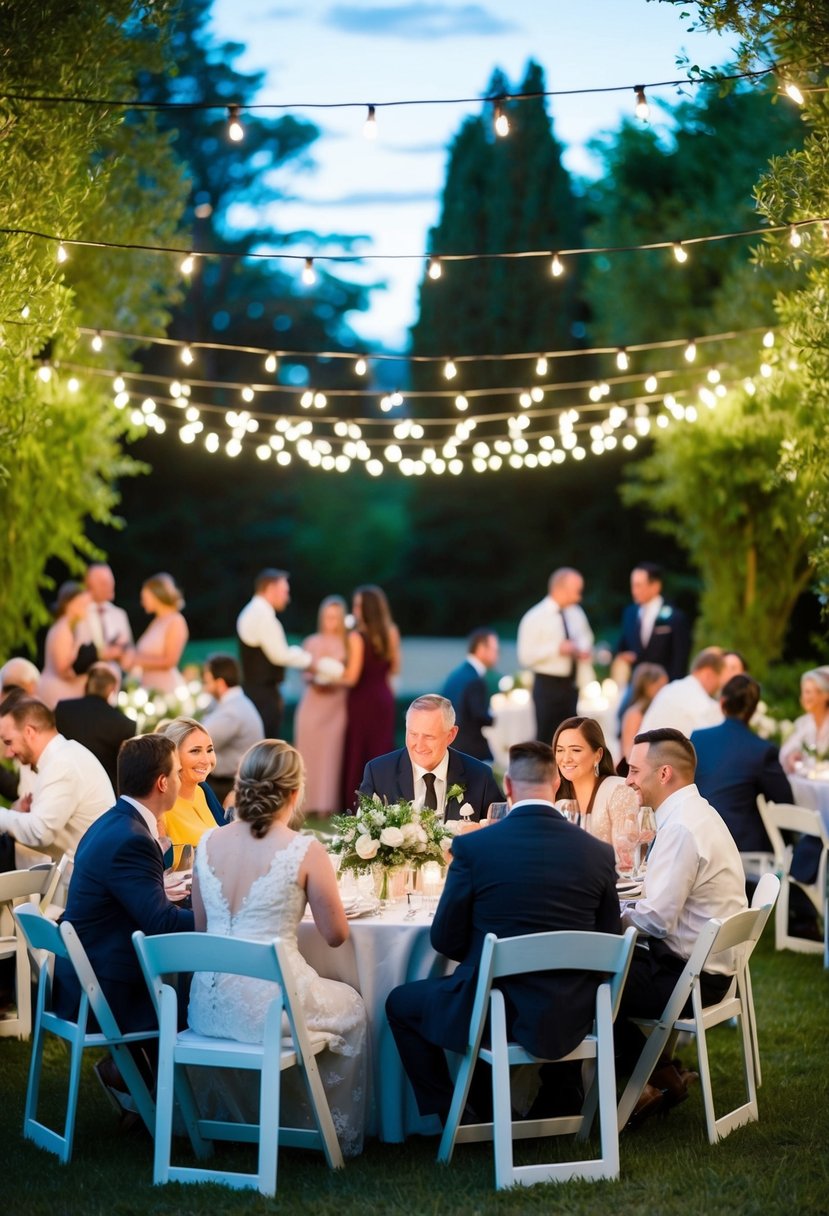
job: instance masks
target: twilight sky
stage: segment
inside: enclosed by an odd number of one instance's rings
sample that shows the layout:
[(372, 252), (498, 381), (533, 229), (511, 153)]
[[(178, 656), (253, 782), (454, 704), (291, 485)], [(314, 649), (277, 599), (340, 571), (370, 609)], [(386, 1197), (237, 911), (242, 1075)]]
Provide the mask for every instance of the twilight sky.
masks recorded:
[[(314, 121), (323, 133), (313, 147), (314, 165), (302, 173), (293, 168), (278, 179), (291, 201), (280, 203), (274, 222), (278, 228), (367, 235), (358, 250), (368, 257), (364, 271), (349, 266), (342, 277), (386, 280), (389, 290), (374, 292), (369, 312), (350, 316), (352, 327), (364, 338), (404, 350), (417, 305), (417, 285), (424, 270), (421, 258), (398, 262), (372, 261), (371, 254), (420, 254), (426, 249), (428, 228), (437, 221), (449, 143), (467, 114), (480, 112), (480, 104), (407, 106), (379, 110), (377, 140), (367, 141), (362, 134), (367, 104), (427, 98), (480, 97), (497, 65), (517, 89), (530, 57), (543, 65), (547, 90), (592, 89), (678, 79), (676, 56), (685, 50), (702, 67), (726, 62), (730, 45), (715, 36), (688, 33), (677, 6), (645, 0), (519, 0), (376, 2), (214, 0), (213, 26), (216, 37), (247, 44), (239, 65), (244, 70), (266, 70), (268, 79), (256, 102), (291, 103), (294, 111)], [(566, 146), (565, 163), (572, 172), (586, 177), (596, 170), (584, 144), (599, 133), (614, 129), (635, 104), (632, 90), (547, 99), (557, 138)], [(677, 89), (649, 90), (652, 123), (660, 128), (658, 103), (677, 101)], [(308, 104), (334, 102), (363, 102), (354, 109), (312, 110)], [(244, 208), (232, 218), (244, 225)]]

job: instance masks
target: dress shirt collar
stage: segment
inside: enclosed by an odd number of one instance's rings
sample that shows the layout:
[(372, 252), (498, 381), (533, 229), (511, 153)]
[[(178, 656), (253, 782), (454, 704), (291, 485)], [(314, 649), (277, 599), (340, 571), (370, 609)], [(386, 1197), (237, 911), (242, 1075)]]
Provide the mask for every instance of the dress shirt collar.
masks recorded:
[(473, 654), (466, 654), (466, 660), (475, 670), (479, 676), (483, 677), (486, 673), (487, 669), (485, 664)]
[(221, 698), (216, 699), (217, 704), (231, 701), (244, 695), (241, 685), (239, 685), (228, 688)]
[(48, 764), (49, 758), (55, 756), (60, 750), (61, 744), (66, 741), (60, 733), (56, 733), (48, 742), (41, 752), (35, 764), (31, 766), (33, 772), (37, 774), (43, 771), (44, 767)]
[(555, 811), (558, 817), (564, 818), (559, 809), (551, 802), (547, 800), (538, 798), (527, 798), (515, 802), (511, 804), (509, 814), (517, 809), (527, 806), (543, 806)]
[(159, 838), (158, 820), (154, 814), (138, 801), (126, 795), (121, 795), (121, 800), (127, 803), (139, 812), (153, 838), (158, 842)]
[(692, 797), (701, 798), (695, 783), (690, 783), (669, 795), (655, 811), (655, 816), (658, 829), (666, 823), (674, 811), (678, 809), (687, 798)]
[(434, 773), (438, 813), (442, 815), (445, 811), (449, 755), (448, 749), (443, 758), (433, 770), (428, 770), (412, 762), (414, 793), (414, 802), (422, 808), (425, 797), (425, 784), (423, 780), (423, 774), (429, 771)]

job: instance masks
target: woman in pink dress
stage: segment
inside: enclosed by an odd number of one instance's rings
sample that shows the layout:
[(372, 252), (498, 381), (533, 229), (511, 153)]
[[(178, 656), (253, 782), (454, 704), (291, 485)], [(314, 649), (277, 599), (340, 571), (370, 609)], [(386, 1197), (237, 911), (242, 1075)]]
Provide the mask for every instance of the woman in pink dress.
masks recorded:
[(163, 694), (173, 694), (184, 682), (178, 665), (189, 635), (187, 624), (180, 610), (184, 605), (184, 600), (172, 577), (165, 573), (159, 573), (146, 580), (141, 589), (141, 606), (154, 619), (138, 640), (135, 649), (126, 657), (125, 670), (141, 670), (141, 683), (144, 688)]
[(80, 582), (66, 581), (59, 589), (55, 610), (56, 619), (46, 636), (43, 671), (38, 685), (37, 696), (53, 710), (59, 700), (77, 698), (84, 695), (86, 678), (85, 673), (98, 656), (94, 645), (79, 643), (76, 636), (78, 628), (85, 619), (91, 597)]
[[(294, 742), (304, 761), (306, 773), (305, 806), (310, 813), (329, 814), (342, 811), (341, 792), (345, 738), (347, 721), (347, 688), (339, 682), (320, 682), (319, 677), (305, 673), (306, 690), (297, 708), (294, 725)], [(313, 655), (315, 665), (322, 657), (334, 659), (346, 666), (348, 650), (348, 636), (345, 623), (346, 601), (338, 596), (330, 596), (322, 601), (318, 614), (318, 631), (304, 640), (301, 646)]]
[(364, 768), (368, 761), (394, 750), (395, 700), (390, 678), (400, 671), (400, 639), (399, 632), (391, 617), (386, 596), (380, 587), (366, 584), (356, 589), (353, 596), (353, 612), (357, 627), (351, 635), (348, 662), (342, 682), (348, 686), (348, 720), (345, 749), (343, 796), (343, 806), (353, 808), (356, 804), (356, 792), (362, 780)]

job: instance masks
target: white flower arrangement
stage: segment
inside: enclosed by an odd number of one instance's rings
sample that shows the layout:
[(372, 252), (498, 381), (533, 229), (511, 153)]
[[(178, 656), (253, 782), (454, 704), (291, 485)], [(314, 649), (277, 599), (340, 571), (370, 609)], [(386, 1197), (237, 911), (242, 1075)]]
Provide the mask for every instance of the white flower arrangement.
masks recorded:
[(389, 869), (409, 865), (419, 868), (430, 860), (444, 866), (454, 836), (460, 828), (459, 821), (443, 822), (433, 810), (413, 808), (413, 803), (403, 800), (390, 804), (384, 803), (375, 795), (360, 795), (356, 814), (334, 816), (331, 821), (336, 833), (328, 845), (328, 851), (341, 857), (341, 868), (361, 870), (375, 863)]

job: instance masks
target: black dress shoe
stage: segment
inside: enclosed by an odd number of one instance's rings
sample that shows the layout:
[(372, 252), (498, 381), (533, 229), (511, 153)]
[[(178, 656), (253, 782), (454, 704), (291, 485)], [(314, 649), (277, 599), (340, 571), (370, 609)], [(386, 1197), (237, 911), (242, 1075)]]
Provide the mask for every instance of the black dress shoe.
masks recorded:
[(626, 1125), (630, 1130), (634, 1130), (641, 1126), (644, 1121), (653, 1115), (666, 1110), (665, 1095), (663, 1091), (648, 1083), (646, 1084)]

